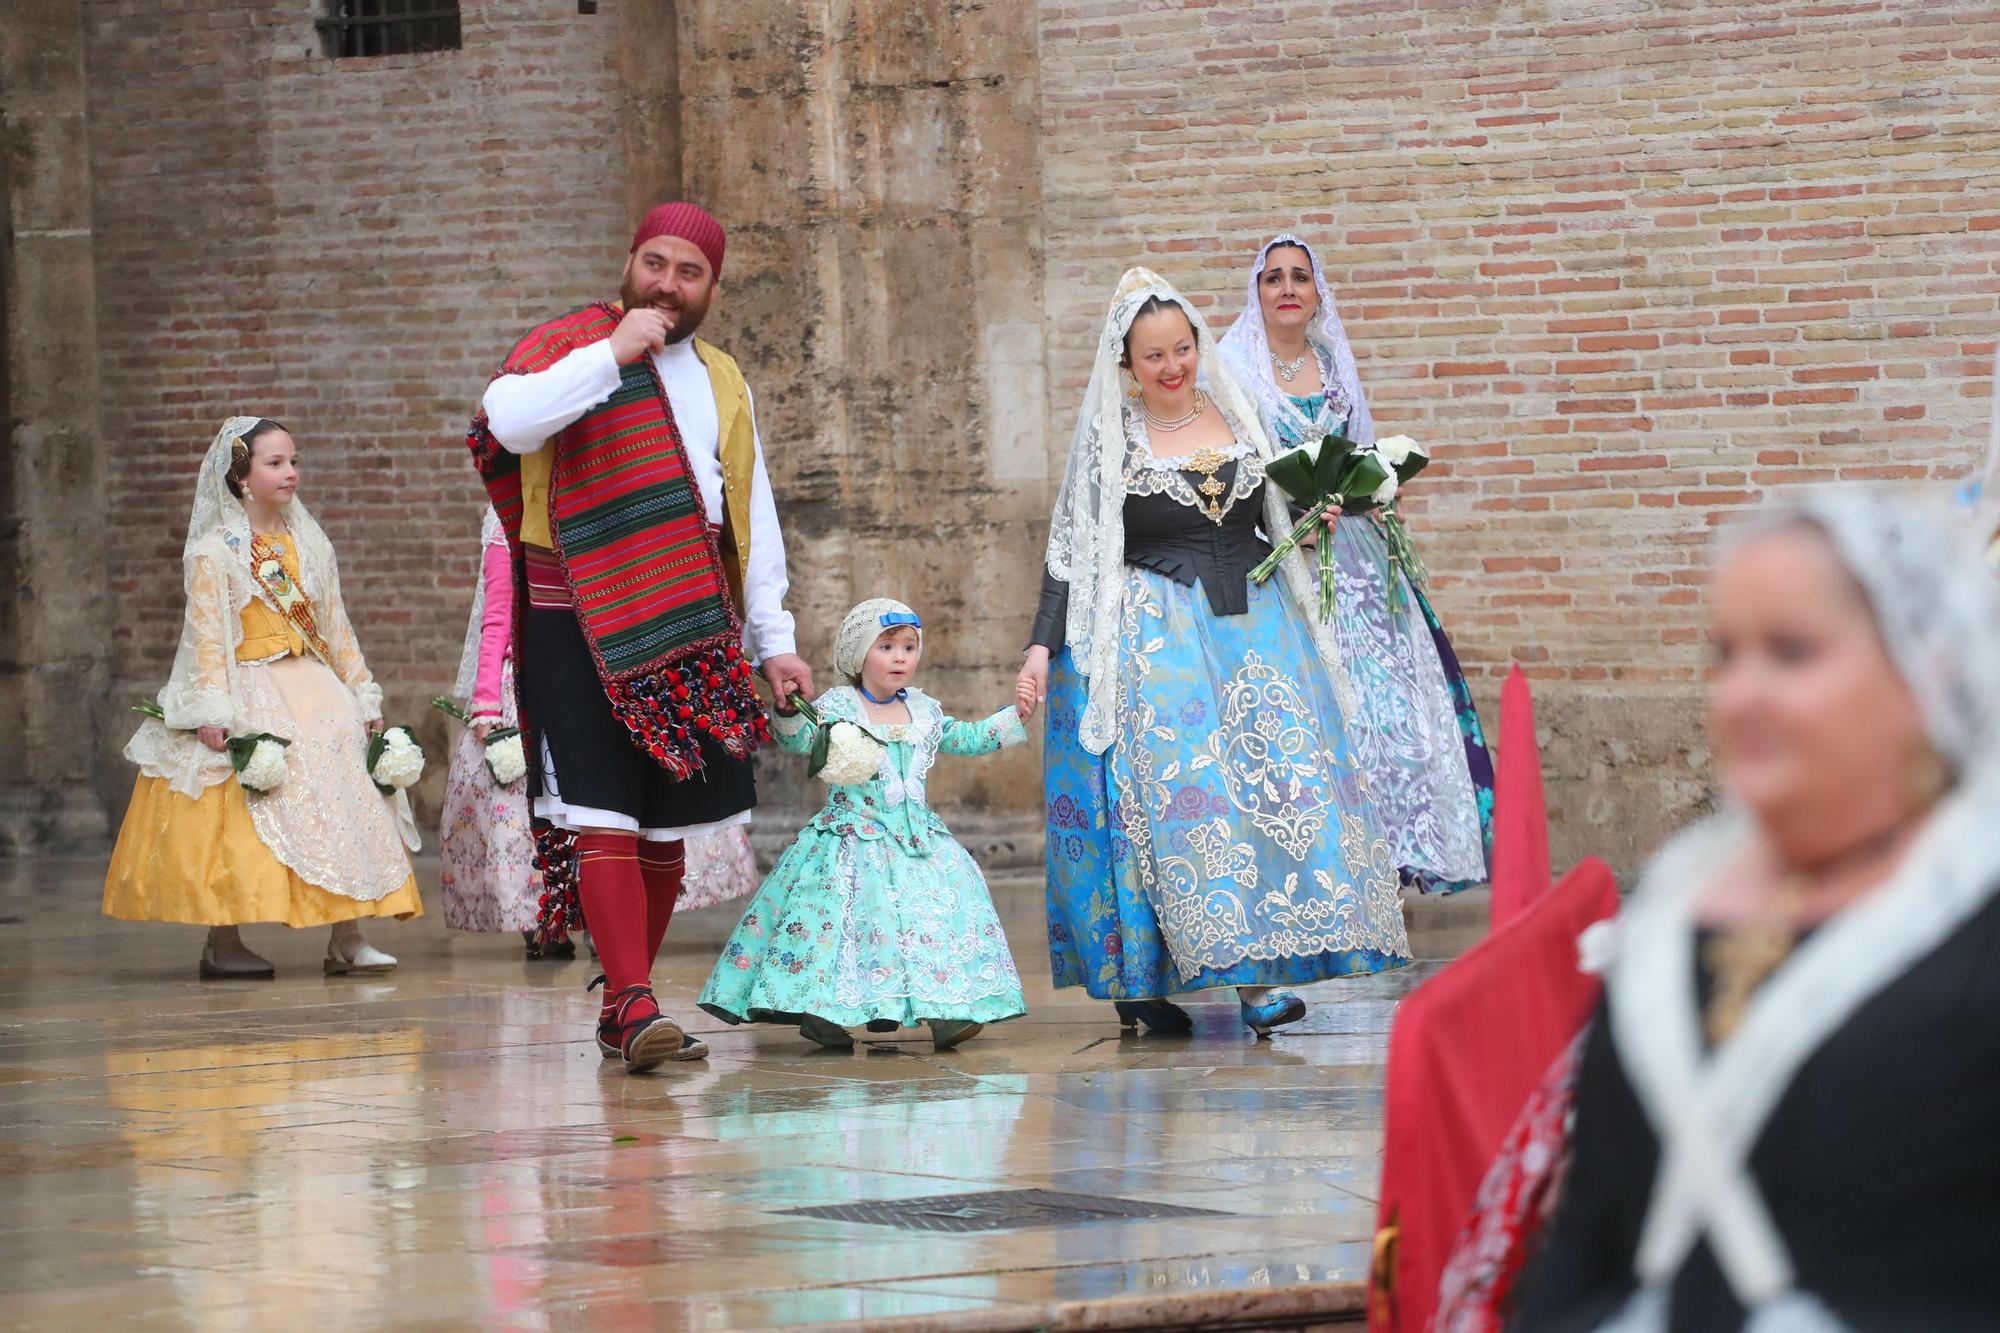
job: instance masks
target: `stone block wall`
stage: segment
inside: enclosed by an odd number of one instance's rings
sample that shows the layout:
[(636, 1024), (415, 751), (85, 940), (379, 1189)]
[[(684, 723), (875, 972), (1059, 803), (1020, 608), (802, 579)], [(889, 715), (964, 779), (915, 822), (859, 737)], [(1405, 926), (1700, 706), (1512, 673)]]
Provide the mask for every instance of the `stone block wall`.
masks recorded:
[[(922, 685), (962, 716), (982, 716), (1009, 702), (1032, 611), (1050, 491), (1041, 431), (1049, 409), (1044, 386), (1038, 109), (1033, 8), (942, 0), (873, 0), (841, 5), (746, 0), (680, 7), (683, 187), (731, 224), (731, 248), (715, 335), (747, 368), (786, 534), (802, 650), (829, 685), (831, 636), (848, 607), (865, 596), (894, 595), (927, 620)], [(1034, 752), (1021, 749), (990, 758), (942, 761), (930, 784), (968, 843), (998, 863), (1039, 860), (1039, 766)], [(798, 765), (777, 759), (760, 772), (773, 837), (819, 798)]]

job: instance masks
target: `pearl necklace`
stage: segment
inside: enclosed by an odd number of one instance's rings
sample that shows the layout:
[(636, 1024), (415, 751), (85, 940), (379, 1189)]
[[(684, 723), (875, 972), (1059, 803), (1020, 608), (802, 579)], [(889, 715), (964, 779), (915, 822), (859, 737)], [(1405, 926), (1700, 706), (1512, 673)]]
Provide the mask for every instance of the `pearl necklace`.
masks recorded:
[(1201, 416), (1208, 406), (1208, 399), (1202, 391), (1197, 388), (1194, 395), (1194, 407), (1183, 416), (1170, 420), (1166, 420), (1155, 416), (1142, 402), (1141, 407), (1142, 414), (1150, 427), (1157, 431), (1169, 433), (1183, 429)]

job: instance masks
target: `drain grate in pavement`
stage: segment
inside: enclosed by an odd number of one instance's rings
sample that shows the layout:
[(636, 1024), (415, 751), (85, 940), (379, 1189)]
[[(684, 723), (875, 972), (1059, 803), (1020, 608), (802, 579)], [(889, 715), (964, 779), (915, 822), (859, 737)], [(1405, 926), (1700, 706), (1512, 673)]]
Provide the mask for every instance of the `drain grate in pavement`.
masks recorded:
[(805, 1207), (780, 1211), (787, 1215), (883, 1225), (914, 1231), (969, 1232), (1060, 1226), (1102, 1221), (1227, 1216), (1216, 1210), (1039, 1189), (1020, 1189)]

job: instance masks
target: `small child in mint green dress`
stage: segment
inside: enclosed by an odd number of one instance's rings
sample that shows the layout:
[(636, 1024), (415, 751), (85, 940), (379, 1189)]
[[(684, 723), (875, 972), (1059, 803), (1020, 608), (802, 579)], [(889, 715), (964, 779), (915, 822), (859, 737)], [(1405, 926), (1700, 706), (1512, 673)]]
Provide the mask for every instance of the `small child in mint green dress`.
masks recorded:
[[(981, 870), (927, 802), (926, 781), (938, 754), (983, 755), (1026, 741), (1020, 713), (1012, 706), (975, 723), (954, 720), (933, 699), (910, 685), (922, 652), (922, 621), (903, 603), (879, 597), (857, 605), (844, 620), (835, 643), (835, 669), (854, 683), (829, 690), (813, 703), (827, 726), (848, 721), (882, 743), (880, 763), (862, 780), (833, 782), (824, 805), (781, 856), (728, 941), (699, 998), (702, 1008), (728, 1022), (796, 1023), (802, 1035), (821, 1046), (848, 1050), (853, 1026), (879, 1031), (928, 1024), (937, 1050), (949, 1049), (986, 1025), (1025, 1012), (1020, 980)], [(868, 744), (848, 732), (822, 776), (849, 778), (870, 767)], [(779, 745), (798, 754), (811, 751), (817, 730), (802, 717), (779, 714), (774, 720)]]

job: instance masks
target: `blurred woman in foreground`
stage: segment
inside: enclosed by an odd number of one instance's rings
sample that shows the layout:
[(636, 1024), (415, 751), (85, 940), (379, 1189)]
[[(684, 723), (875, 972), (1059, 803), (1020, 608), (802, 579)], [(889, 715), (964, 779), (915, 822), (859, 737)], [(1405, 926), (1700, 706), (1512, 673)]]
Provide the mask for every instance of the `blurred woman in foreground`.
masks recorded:
[(1628, 909), (1578, 1077), (1572, 1164), (1551, 1234), (1527, 1275), (1516, 1330), (1823, 1330), (1989, 1329), (2000, 1316), (2000, 1134), (2000, 734), (2000, 636), (1990, 580), (1925, 509), (1835, 490), (1753, 521), (1726, 551), (1714, 583), (1711, 620), (1718, 661), (1709, 699), (1712, 742), (1733, 808), (1688, 830), (1659, 853)]

